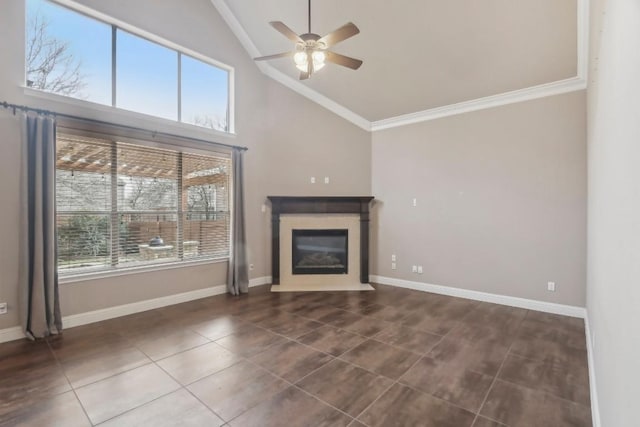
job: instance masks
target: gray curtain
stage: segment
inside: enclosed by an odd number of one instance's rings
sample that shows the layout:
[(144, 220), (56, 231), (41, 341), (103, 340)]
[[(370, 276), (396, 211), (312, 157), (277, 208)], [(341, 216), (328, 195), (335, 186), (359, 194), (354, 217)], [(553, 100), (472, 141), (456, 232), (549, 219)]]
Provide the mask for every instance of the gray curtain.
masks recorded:
[(21, 186), (22, 206), (20, 238), (21, 239), (20, 274), (19, 279), (22, 315), (22, 325), (26, 335), (33, 340), (62, 332), (62, 325), (59, 300), (56, 254), (55, 174), (55, 137), (56, 127), (54, 118), (30, 114), (24, 114), (22, 118), (22, 163)]
[(233, 149), (232, 153), (233, 187), (233, 205), (231, 223), (231, 239), (227, 285), (228, 292), (234, 295), (248, 292), (249, 285), (245, 227), (244, 189), (243, 176), (243, 150), (239, 149)]

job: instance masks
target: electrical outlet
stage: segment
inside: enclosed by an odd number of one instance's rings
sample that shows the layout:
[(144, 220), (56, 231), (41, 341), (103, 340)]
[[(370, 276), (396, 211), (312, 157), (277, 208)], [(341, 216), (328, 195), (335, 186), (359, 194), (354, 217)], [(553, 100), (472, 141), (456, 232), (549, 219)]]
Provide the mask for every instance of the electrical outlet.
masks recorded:
[(423, 268), (422, 266), (418, 266), (417, 269), (417, 273), (419, 274), (423, 274)]
[(548, 285), (548, 291), (555, 292), (555, 282), (548, 282), (547, 287)]
[(7, 312), (7, 303), (5, 302), (1, 303), (0, 304), (0, 315), (8, 313)]
[(414, 265), (412, 267), (412, 273), (417, 273), (417, 267), (418, 266)]
[(396, 255), (394, 254), (391, 255), (391, 260), (392, 262), (396, 262), (397, 260)]
[(392, 262), (391, 264), (391, 268), (392, 270), (396, 270), (397, 268), (397, 266), (395, 262)]
[(412, 203), (413, 207), (416, 207), (417, 205), (417, 198), (413, 198)]
[(266, 205), (264, 204), (262, 204), (261, 208), (261, 212), (264, 213), (266, 212)]

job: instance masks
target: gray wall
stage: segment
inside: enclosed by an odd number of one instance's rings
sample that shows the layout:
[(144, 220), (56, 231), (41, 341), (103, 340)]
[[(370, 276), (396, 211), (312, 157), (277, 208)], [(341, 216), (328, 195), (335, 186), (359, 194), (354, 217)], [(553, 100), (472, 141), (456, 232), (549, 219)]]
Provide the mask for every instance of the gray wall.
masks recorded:
[(640, 3), (635, 0), (592, 0), (590, 84), (588, 89), (589, 217), (587, 308), (593, 346), (594, 364), (602, 426), (610, 427), (638, 426), (638, 404), (640, 397), (640, 80)]
[[(250, 147), (246, 157), (246, 189), (247, 223), (250, 262), (255, 265), (251, 278), (270, 275), (269, 226), (268, 212), (262, 214), (261, 209), (267, 195), (370, 194), (370, 134), (263, 76), (208, 0), (164, 0), (112, 1), (84, 0), (79, 2), (152, 33), (235, 67), (236, 73), (236, 137), (212, 137), (216, 141)], [(225, 264), (210, 265), (176, 269), (61, 285), (63, 314), (67, 315), (174, 294), (221, 284), (226, 281)], [(25, 95), (21, 87), (24, 83), (24, 0), (3, 0), (0, 11), (2, 66), (0, 70), (0, 100), (48, 108), (56, 111), (83, 115), (109, 121), (190, 136), (212, 139), (205, 131), (184, 129), (178, 126), (109, 111), (90, 111), (70, 104)], [(0, 215), (0, 300), (9, 302), (9, 314), (0, 317), (0, 329), (17, 325), (18, 209), (19, 128), (8, 112), (0, 111), (0, 199), (4, 203)], [(330, 184), (309, 184), (311, 175), (331, 177)]]
[[(253, 278), (270, 275), (270, 213), (260, 211), (267, 195), (374, 195), (380, 200), (374, 209), (372, 273), (390, 277), (575, 305), (584, 305), (586, 160), (584, 94), (578, 93), (522, 103), (369, 134), (262, 75), (208, 0), (171, 1), (167, 0), (112, 1), (82, 0), (83, 4), (230, 65), (236, 68), (236, 137), (214, 137), (216, 141), (249, 146), (246, 156), (246, 196), (250, 262), (254, 264)], [(64, 315), (69, 315), (224, 284), (226, 263), (206, 265), (61, 285)], [(211, 138), (204, 132), (110, 111), (87, 110), (67, 103), (26, 95), (23, 90), (24, 9), (22, 0), (3, 0), (0, 27), (7, 36), (0, 38), (3, 65), (0, 69), (0, 100), (39, 106), (53, 110), (191, 136)], [(10, 314), (0, 317), (0, 329), (17, 325), (17, 253), (19, 139), (17, 124), (4, 112), (0, 112), (0, 197), (5, 207), (0, 212), (0, 301), (10, 302)], [(416, 275), (407, 271), (410, 264), (423, 265), (425, 274)], [(558, 289), (554, 294), (545, 291), (547, 280), (556, 281)], [(398, 255), (398, 270), (390, 271), (390, 254)], [(316, 176), (318, 184), (309, 184), (309, 176)], [(418, 198), (418, 207), (411, 207), (412, 198)], [(329, 185), (321, 183), (324, 176), (330, 176)]]
[[(586, 203), (586, 152), (585, 93), (578, 92), (475, 112), (374, 133), (372, 148), (372, 191), (379, 202), (376, 206), (377, 233), (374, 237), (373, 273), (381, 276), (578, 306), (585, 305)], [(423, 265), (424, 274), (410, 273), (411, 265)], [(547, 281), (556, 281), (557, 292), (547, 292)], [(397, 254), (397, 270), (391, 270), (391, 254)], [(417, 207), (411, 206), (416, 197)]]

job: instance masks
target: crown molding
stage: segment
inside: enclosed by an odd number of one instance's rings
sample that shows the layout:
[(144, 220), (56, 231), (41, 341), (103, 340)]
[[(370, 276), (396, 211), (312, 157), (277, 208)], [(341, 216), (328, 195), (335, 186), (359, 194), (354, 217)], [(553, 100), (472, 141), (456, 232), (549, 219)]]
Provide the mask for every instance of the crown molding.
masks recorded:
[(525, 101), (561, 94), (586, 89), (586, 81), (577, 77), (554, 82), (486, 97), (435, 108), (372, 122), (372, 131), (377, 131), (446, 117)]
[(311, 100), (366, 131), (372, 131), (372, 123), (354, 112), (296, 80), (283, 73), (268, 64), (264, 73), (268, 76), (301, 95)]
[[(264, 74), (303, 96), (331, 111), (344, 119), (365, 130), (373, 132), (485, 109), (551, 96), (587, 89), (587, 83), (589, 46), (589, 0), (577, 0), (577, 68), (575, 77), (494, 95), (416, 112), (371, 122), (356, 113), (285, 74), (265, 62), (256, 62), (257, 67)], [(225, 0), (210, 0), (242, 45), (252, 58), (262, 56), (244, 28), (227, 5)]]

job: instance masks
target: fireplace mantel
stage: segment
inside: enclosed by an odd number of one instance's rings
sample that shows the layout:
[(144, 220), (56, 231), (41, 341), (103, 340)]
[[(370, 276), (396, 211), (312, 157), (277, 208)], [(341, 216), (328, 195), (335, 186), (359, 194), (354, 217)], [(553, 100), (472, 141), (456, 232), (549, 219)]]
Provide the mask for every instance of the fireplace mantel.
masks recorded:
[(360, 218), (360, 283), (369, 283), (369, 206), (374, 197), (370, 196), (268, 196), (272, 207), (272, 284), (280, 284), (280, 214), (359, 214)]

